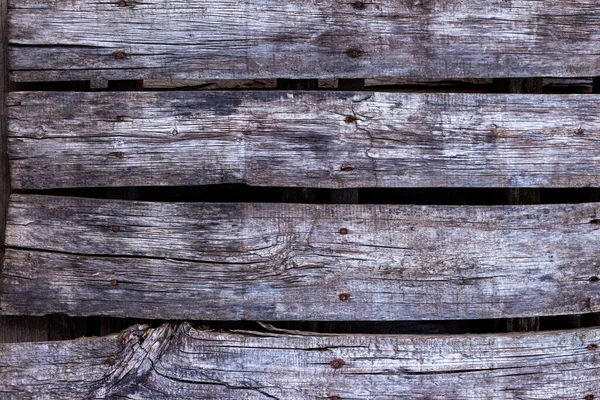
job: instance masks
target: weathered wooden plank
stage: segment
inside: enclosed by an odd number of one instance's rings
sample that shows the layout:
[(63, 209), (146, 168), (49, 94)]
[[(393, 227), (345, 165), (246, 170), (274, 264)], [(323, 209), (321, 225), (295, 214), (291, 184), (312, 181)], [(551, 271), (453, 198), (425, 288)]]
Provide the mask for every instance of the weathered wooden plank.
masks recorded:
[(253, 185), (341, 188), (358, 187), (575, 187), (600, 186), (600, 118), (598, 112), (600, 97), (593, 95), (435, 94), (349, 92), (160, 92), (88, 93), (25, 92), (9, 94), (9, 151), (13, 188), (36, 188), (108, 186), (191, 185), (226, 183), (245, 183)]
[(161, 3), (126, 0), (119, 1), (75, 0), (67, 2), (35, 0), (16, 0), (10, 6), (10, 50), (12, 78), (16, 80), (129, 79), (167, 78), (194, 79), (315, 78), (411, 77), (418, 78), (558, 76), (595, 76), (600, 70), (600, 32), (595, 28), (600, 22), (600, 11), (593, 0), (512, 0), (493, 0), (449, 2), (444, 0), (410, 1), (383, 0), (376, 3), (335, 0), (312, 0), (300, 2), (291, 0), (205, 1), (177, 0)]
[(4, 384), (0, 389), (3, 398), (62, 399), (72, 398), (185, 399), (403, 399), (423, 398), (434, 399), (592, 399), (600, 394), (598, 343), (600, 339), (600, 330), (595, 329), (519, 334), (447, 336), (381, 335), (320, 335), (289, 331), (285, 333), (236, 331), (230, 332), (214, 332), (195, 329), (186, 323), (180, 325), (165, 324), (154, 329), (139, 325), (119, 335), (65, 342), (10, 345), (0, 345), (0, 379)]
[(571, 314), (600, 311), (600, 292), (598, 254), (600, 204), (508, 206), (419, 206), (222, 203), (157, 203), (44, 196), (12, 195), (6, 241), (8, 248), (3, 274), (0, 302), (4, 313), (36, 315), (50, 313), (172, 319), (239, 320), (327, 320), (334, 321), (373, 320), (472, 319)]

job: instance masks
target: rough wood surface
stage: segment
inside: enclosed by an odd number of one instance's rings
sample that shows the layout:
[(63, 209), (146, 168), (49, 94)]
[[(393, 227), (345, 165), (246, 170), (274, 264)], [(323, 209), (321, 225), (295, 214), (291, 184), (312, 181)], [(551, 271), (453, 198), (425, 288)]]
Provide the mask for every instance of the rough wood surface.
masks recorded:
[(11, 196), (6, 242), (8, 248), (3, 272), (0, 301), (3, 313), (38, 315), (48, 313), (175, 319), (238, 320), (327, 320), (334, 321), (373, 320), (472, 319), (570, 314), (600, 311), (600, 270), (597, 254), (599, 204), (520, 206), (418, 206), (221, 203), (156, 203), (26, 195)]
[(447, 336), (336, 335), (314, 334), (290, 331), (280, 333), (243, 331), (217, 332), (198, 330), (185, 323), (180, 325), (167, 324), (154, 328), (138, 325), (120, 335), (65, 342), (10, 345), (0, 345), (0, 380), (5, 384), (0, 387), (0, 395), (6, 399), (69, 399), (73, 398), (122, 399), (388, 399), (592, 399), (600, 395), (599, 329), (591, 329), (518, 334)]
[(600, 117), (597, 111), (600, 97), (594, 95), (430, 94), (351, 92), (153, 92), (83, 93), (34, 92), (11, 93), (8, 100), (9, 126), (9, 152), (13, 188), (30, 188), (110, 186), (192, 185), (226, 183), (245, 183), (253, 185), (342, 188), (359, 187), (575, 187), (600, 186)]
[(600, 12), (594, 0), (493, 0), (448, 2), (444, 0), (412, 1), (383, 0), (376, 2), (329, 0), (295, 1), (291, 0), (205, 1), (188, 1), (176, 0), (166, 2), (74, 0), (66, 2), (38, 0), (15, 0), (10, 7), (10, 48), (12, 79), (19, 80), (130, 79), (168, 78), (193, 79), (320, 78), (410, 77), (417, 78), (559, 76), (596, 76), (600, 70), (600, 33), (596, 28), (600, 23)]

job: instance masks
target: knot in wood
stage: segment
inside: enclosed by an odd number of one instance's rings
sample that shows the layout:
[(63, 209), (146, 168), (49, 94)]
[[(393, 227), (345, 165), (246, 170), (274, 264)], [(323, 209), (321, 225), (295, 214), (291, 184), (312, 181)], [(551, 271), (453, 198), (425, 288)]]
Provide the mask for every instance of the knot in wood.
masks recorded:
[(345, 362), (341, 359), (337, 358), (330, 361), (330, 366), (335, 369), (338, 369), (344, 366), (345, 364)]
[(350, 297), (350, 294), (348, 293), (342, 293), (338, 295), (340, 300), (345, 302), (349, 301)]

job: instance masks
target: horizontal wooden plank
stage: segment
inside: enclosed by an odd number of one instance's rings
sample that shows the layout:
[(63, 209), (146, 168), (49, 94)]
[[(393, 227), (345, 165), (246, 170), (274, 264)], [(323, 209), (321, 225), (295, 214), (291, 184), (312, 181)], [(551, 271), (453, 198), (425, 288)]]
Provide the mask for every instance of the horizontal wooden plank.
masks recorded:
[(600, 186), (600, 117), (597, 111), (600, 97), (596, 95), (428, 94), (402, 93), (240, 91), (222, 92), (144, 92), (94, 93), (24, 92), (11, 93), (8, 100), (9, 128), (9, 153), (13, 188), (189, 185), (244, 183), (252, 185), (338, 188), (357, 187), (577, 187)]
[(492, 0), (449, 2), (444, 0), (416, 1), (383, 0), (376, 2), (329, 0), (251, 0), (243, 1), (203, 0), (175, 0), (161, 3), (130, 0), (74, 0), (66, 2), (35, 0), (17, 0), (10, 3), (9, 18), (10, 68), (14, 80), (133, 79), (166, 78), (199, 79), (312, 78), (419, 77), (432, 78), (554, 76), (600, 76), (600, 12), (594, 0), (512, 0)]
[(474, 319), (585, 313), (600, 311), (600, 293), (598, 252), (600, 204), (477, 207), (473, 206), (302, 205), (298, 204), (212, 203), (158, 203), (24, 195), (12, 195), (9, 211), (1, 299), (2, 313), (36, 315), (50, 313), (167, 319), (255, 320), (371, 320)]
[(215, 332), (196, 329), (186, 323), (179, 325), (165, 324), (156, 328), (138, 325), (119, 335), (66, 342), (0, 345), (0, 394), (3, 398), (60, 399), (82, 398), (177, 399), (415, 399), (592, 399), (600, 395), (598, 352), (600, 329), (589, 329), (520, 334), (447, 336), (325, 335), (289, 331), (280, 333), (243, 331)]

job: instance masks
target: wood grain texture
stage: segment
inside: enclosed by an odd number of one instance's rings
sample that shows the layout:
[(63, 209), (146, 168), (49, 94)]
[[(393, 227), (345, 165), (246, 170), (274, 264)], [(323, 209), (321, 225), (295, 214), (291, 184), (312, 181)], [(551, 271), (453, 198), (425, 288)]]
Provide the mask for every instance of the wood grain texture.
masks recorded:
[(217, 332), (198, 330), (185, 323), (181, 325), (166, 324), (156, 328), (137, 326), (119, 335), (65, 342), (10, 345), (0, 345), (0, 380), (5, 383), (0, 389), (4, 399), (63, 399), (80, 398), (109, 399), (299, 399), (410, 399), (417, 398), (440, 399), (588, 399), (600, 395), (599, 369), (597, 344), (600, 340), (600, 329), (590, 329), (519, 334), (446, 336), (336, 335), (314, 334), (290, 331), (280, 333), (243, 331)]
[(373, 187), (577, 187), (600, 186), (600, 118), (597, 111), (600, 98), (595, 95), (434, 94), (351, 92), (237, 92), (142, 92), (94, 93), (22, 92), (10, 94), (8, 100), (9, 128), (9, 153), (13, 188), (192, 185), (228, 183), (243, 183), (259, 186), (287, 186), (332, 188)]
[(596, 28), (600, 22), (600, 11), (593, 0), (512, 0), (455, 1), (450, 3), (444, 0), (410, 1), (383, 0), (375, 3), (340, 0), (250, 0), (242, 2), (229, 0), (149, 2), (133, 0), (75, 0), (67, 2), (35, 0), (16, 0), (10, 6), (10, 54), (12, 78), (16, 80), (66, 80), (100, 78), (109, 80), (163, 78), (190, 79), (321, 78), (410, 77), (414, 78), (562, 76), (596, 76), (600, 69), (600, 34)]
[(3, 313), (36, 315), (50, 313), (167, 319), (241, 320), (323, 320), (336, 321), (369, 320), (474, 319), (570, 314), (600, 311), (600, 268), (597, 255), (599, 204), (519, 206), (418, 206), (219, 203), (157, 203), (25, 195), (12, 195), (6, 240), (8, 248), (3, 274), (0, 301)]

